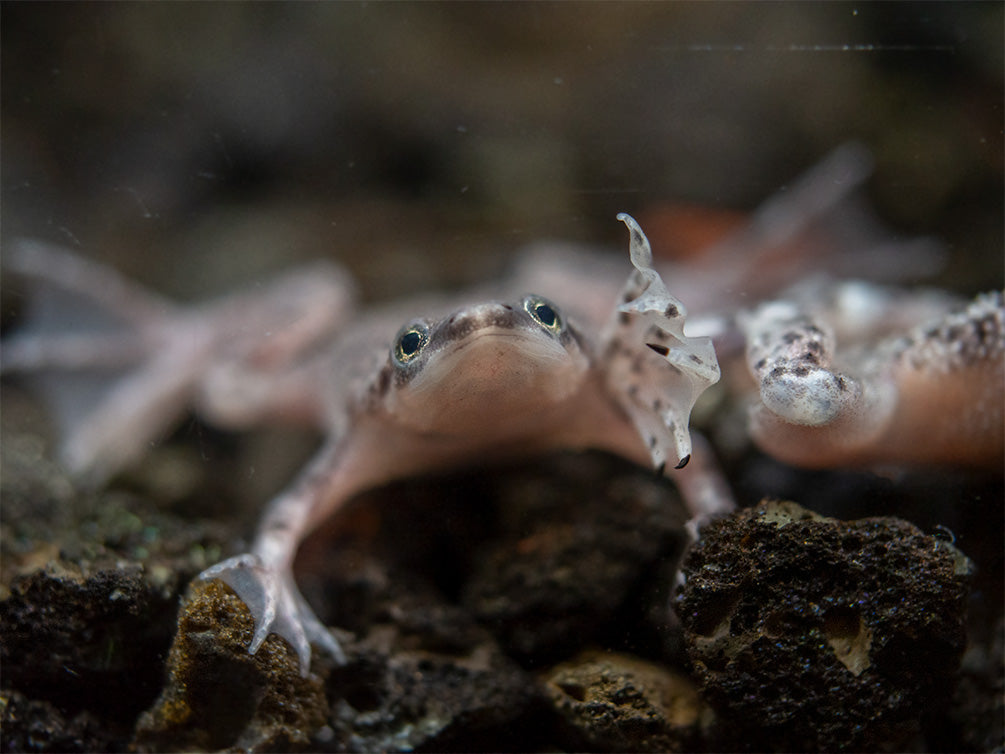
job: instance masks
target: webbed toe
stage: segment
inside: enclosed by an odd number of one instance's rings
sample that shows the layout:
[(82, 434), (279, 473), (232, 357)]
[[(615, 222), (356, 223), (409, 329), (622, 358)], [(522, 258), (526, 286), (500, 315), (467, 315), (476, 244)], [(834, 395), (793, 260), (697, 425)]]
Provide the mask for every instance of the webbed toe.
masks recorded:
[(255, 622), (255, 632), (247, 650), (252, 654), (256, 653), (269, 634), (274, 633), (288, 641), (297, 654), (302, 675), (306, 676), (309, 672), (312, 642), (324, 649), (339, 663), (345, 662), (345, 657), (338, 642), (315, 614), (298, 590), (290, 570), (271, 567), (264, 564), (257, 555), (243, 554), (226, 560), (203, 571), (198, 578), (202, 580), (219, 579), (228, 585), (247, 606)]

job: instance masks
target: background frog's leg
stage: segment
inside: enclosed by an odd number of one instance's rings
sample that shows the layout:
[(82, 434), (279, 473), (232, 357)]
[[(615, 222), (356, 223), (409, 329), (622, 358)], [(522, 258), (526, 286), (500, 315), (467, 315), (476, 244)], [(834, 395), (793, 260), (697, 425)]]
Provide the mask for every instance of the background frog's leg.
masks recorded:
[(621, 303), (616, 309), (603, 335), (601, 360), (604, 365), (608, 389), (629, 416), (649, 450), (654, 466), (662, 470), (668, 463), (680, 469), (690, 460), (692, 450), (689, 429), (690, 412), (699, 395), (719, 379), (719, 368), (710, 338), (691, 338), (684, 334), (686, 311), (682, 303), (669, 293), (659, 275), (652, 267), (652, 256), (648, 241), (636, 222), (628, 215), (622, 214), (617, 217), (628, 226), (631, 235), (630, 248), (631, 260), (635, 268), (624, 289)]
[(329, 263), (319, 262), (289, 271), (253, 293), (237, 293), (203, 310), (202, 317), (219, 335), (220, 346), (201, 376), (196, 402), (200, 413), (217, 425), (238, 429), (269, 421), (319, 425), (325, 421), (325, 389), (330, 381), (326, 370), (330, 370), (325, 349), (334, 339), (341, 324), (351, 315), (355, 301), (355, 288), (347, 273)]
[(906, 339), (896, 339), (877, 352), (898, 389), (899, 399), (896, 412), (887, 431), (870, 450), (869, 462), (884, 463), (946, 464), (982, 467), (1000, 471), (1005, 453), (1005, 307), (1001, 290), (980, 295), (964, 309), (913, 330)]
[(706, 249), (688, 268), (664, 270), (667, 279), (676, 280), (675, 273), (683, 272), (691, 298), (692, 309), (723, 311), (741, 304), (740, 293), (748, 300), (764, 298), (810, 275), (825, 273), (837, 278), (856, 277), (867, 268), (871, 280), (900, 281), (932, 274), (940, 269), (946, 256), (941, 244), (930, 238), (902, 239), (885, 227), (858, 191), (872, 172), (872, 157), (861, 144), (849, 143), (841, 146), (758, 207), (746, 224)]
[[(87, 482), (98, 484), (140, 455), (148, 445), (161, 437), (192, 403), (199, 381), (217, 364), (238, 362), (272, 370), (311, 339), (304, 331), (318, 332), (319, 311), (330, 320), (333, 312), (343, 311), (347, 296), (338, 276), (303, 272), (253, 293), (231, 297), (202, 309), (184, 310), (118, 275), (115, 271), (55, 247), (37, 242), (20, 242), (4, 255), (4, 269), (24, 282), (26, 299), (22, 321), (0, 346), (0, 367), (5, 375), (18, 373), (40, 389), (60, 428), (60, 455), (68, 467)], [(289, 295), (306, 289), (325, 294), (311, 297)], [(280, 337), (288, 331), (295, 335), (291, 340)]]
[(835, 338), (825, 323), (789, 302), (771, 302), (739, 318), (747, 339), (747, 362), (760, 390), (760, 403), (751, 410), (751, 433), (760, 448), (793, 465), (821, 468), (852, 464), (921, 463), (1000, 463), (1002, 451), (1003, 355), (1005, 351), (1001, 293), (982, 295), (963, 312), (947, 315), (905, 337), (893, 338), (872, 346), (844, 372), (833, 369)]

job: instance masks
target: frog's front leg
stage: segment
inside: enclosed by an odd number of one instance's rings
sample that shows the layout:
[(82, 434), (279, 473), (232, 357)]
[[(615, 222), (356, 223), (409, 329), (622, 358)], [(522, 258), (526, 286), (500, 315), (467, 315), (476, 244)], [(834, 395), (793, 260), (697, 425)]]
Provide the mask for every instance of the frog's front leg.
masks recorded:
[(333, 441), (326, 444), (291, 486), (271, 502), (259, 526), (258, 533), (250, 552), (230, 558), (203, 571), (198, 578), (204, 580), (217, 578), (229, 585), (248, 607), (255, 621), (255, 632), (248, 650), (254, 655), (270, 633), (276, 633), (286, 639), (297, 653), (302, 675), (306, 676), (309, 670), (312, 642), (324, 649), (339, 662), (344, 662), (344, 655), (338, 642), (315, 614), (300, 593), (294, 580), (292, 566), (299, 544), (314, 525), (346, 499), (343, 489), (344, 475), (340, 473), (343, 456), (339, 443)]
[(747, 339), (747, 363), (759, 387), (760, 401), (751, 411), (751, 434), (761, 449), (793, 465), (817, 468), (898, 463), (984, 465), (1000, 464), (1003, 442), (1003, 380), (1005, 376), (1005, 315), (1000, 291), (981, 296), (961, 311), (942, 315), (907, 334), (871, 344), (841, 372), (834, 365), (835, 338), (824, 320), (791, 302), (770, 302), (738, 319)]

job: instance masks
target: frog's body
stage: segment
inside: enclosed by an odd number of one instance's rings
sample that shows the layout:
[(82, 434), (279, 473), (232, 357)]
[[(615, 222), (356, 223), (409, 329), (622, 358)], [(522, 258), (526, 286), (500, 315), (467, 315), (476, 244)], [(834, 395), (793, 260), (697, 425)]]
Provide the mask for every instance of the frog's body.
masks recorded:
[[(394, 479), (473, 462), (481, 464), (563, 448), (600, 448), (659, 469), (684, 467), (692, 456), (689, 416), (699, 394), (720, 377), (710, 337), (716, 335), (721, 358), (739, 357), (746, 339), (746, 362), (760, 392), (751, 414), (754, 439), (767, 451), (803, 466), (1000, 459), (1002, 451), (1003, 308), (1001, 294), (984, 297), (966, 309), (951, 296), (799, 280), (825, 269), (840, 274), (868, 263), (875, 277), (918, 270), (929, 255), (925, 243), (892, 244), (847, 196), (869, 171), (862, 151), (852, 147), (838, 151), (706, 256), (706, 267), (672, 268), (666, 275), (706, 317), (684, 335), (685, 310), (654, 268), (648, 241), (632, 218), (621, 215), (631, 232), (629, 280), (613, 260), (559, 249), (529, 255), (508, 284), (448, 299), (419, 299), (356, 314), (348, 277), (328, 265), (295, 272), (264, 288), (192, 310), (180, 309), (97, 266), (34, 242), (5, 255), (6, 267), (36, 283), (26, 326), (3, 343), (2, 370), (33, 373), (47, 392), (63, 428), (62, 459), (75, 472), (97, 483), (131, 461), (189, 405), (222, 427), (240, 428), (275, 420), (311, 422), (326, 439), (304, 471), (267, 507), (250, 553), (226, 560), (201, 574), (228, 583), (248, 605), (257, 623), (251, 652), (273, 631), (291, 641), (307, 673), (312, 641), (339, 657), (339, 646), (300, 596), (290, 569), (299, 544), (309, 531), (359, 491)], [(695, 520), (730, 509), (729, 494), (702, 445), (693, 462), (674, 475)], [(832, 361), (834, 337), (828, 318), (864, 357)], [(827, 238), (846, 254), (815, 256), (804, 249)], [(784, 300), (752, 309), (759, 299), (795, 282)], [(100, 316), (81, 316), (87, 309), (69, 299), (100, 301)]]
[[(337, 328), (350, 294), (340, 273), (317, 268), (287, 277), (265, 294), (232, 298), (191, 313), (175, 309), (102, 270), (40, 244), (23, 244), (10, 265), (24, 275), (53, 282), (63, 292), (122, 291), (120, 317), (131, 323), (128, 332), (112, 327), (54, 341), (45, 312), (3, 348), (5, 368), (45, 372), (116, 367), (124, 369), (97, 402), (65, 413), (64, 460), (77, 471), (101, 479), (117, 470), (187, 404), (194, 403), (207, 418), (224, 427), (240, 427), (271, 420), (297, 418), (316, 424), (327, 438), (318, 453), (292, 485), (269, 504), (250, 553), (226, 560), (202, 574), (228, 583), (251, 609), (258, 626), (250, 650), (254, 652), (271, 631), (289, 639), (307, 672), (312, 641), (340, 657), (339, 646), (300, 596), (292, 576), (292, 563), (301, 539), (357, 492), (394, 479), (468, 463), (505, 460), (559, 448), (602, 448), (640, 463), (682, 468), (690, 458), (689, 414), (698, 395), (720, 377), (711, 339), (684, 336), (685, 306), (668, 293), (653, 266), (648, 242), (632, 218), (621, 216), (632, 232), (631, 259), (636, 268), (618, 300), (616, 285), (608, 286), (607, 323), (585, 316), (581, 325), (554, 302), (535, 294), (460, 305), (434, 300), (406, 304), (414, 316), (401, 325), (401, 305), (365, 314)], [(729, 504), (728, 498), (713, 498), (699, 485), (695, 503), (706, 514)], [(52, 281), (51, 269), (73, 270), (73, 274)], [(76, 338), (77, 363), (64, 346)]]

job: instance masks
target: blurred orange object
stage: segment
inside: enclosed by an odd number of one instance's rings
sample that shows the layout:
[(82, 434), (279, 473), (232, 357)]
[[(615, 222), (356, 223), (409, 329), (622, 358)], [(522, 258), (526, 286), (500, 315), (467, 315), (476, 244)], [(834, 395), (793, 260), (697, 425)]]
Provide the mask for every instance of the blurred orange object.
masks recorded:
[(687, 261), (695, 259), (705, 250), (743, 226), (749, 220), (749, 214), (742, 211), (716, 208), (690, 203), (671, 202), (652, 206), (640, 213), (639, 219), (650, 240), (654, 255), (663, 260)]

